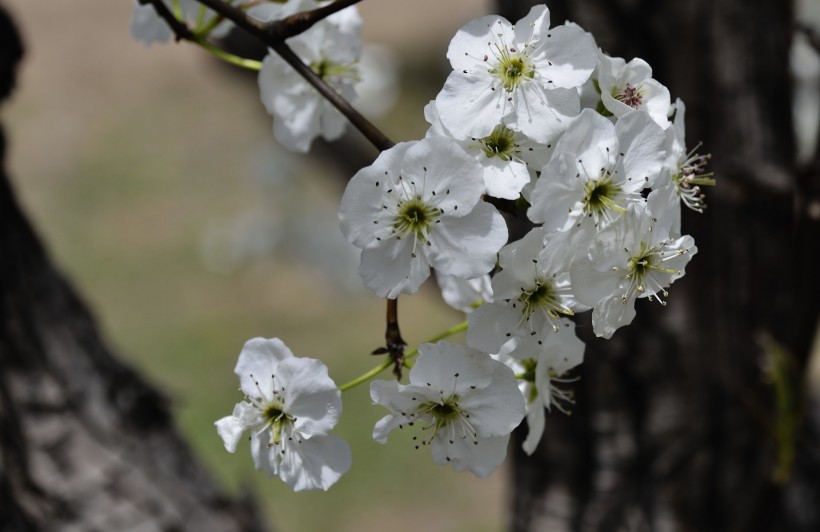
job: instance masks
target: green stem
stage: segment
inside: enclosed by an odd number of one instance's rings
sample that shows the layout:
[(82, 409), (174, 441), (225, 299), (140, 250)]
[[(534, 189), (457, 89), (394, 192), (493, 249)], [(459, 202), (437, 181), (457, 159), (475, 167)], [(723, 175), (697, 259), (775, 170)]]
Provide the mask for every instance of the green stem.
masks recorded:
[[(340, 391), (344, 392), (357, 386), (373, 378), (386, 369), (390, 368), (393, 364), (392, 360), (388, 359), (383, 363), (377, 366), (360, 376), (346, 383), (339, 387)], [(467, 320), (441, 333), (430, 339), (425, 343), (434, 343), (454, 335), (467, 329), (468, 325)], [(407, 361), (418, 354), (418, 346), (407, 352), (405, 356), (405, 367), (413, 367)]]
[(262, 68), (262, 63), (259, 61), (248, 59), (228, 53), (205, 40), (199, 37), (192, 41), (218, 58), (226, 62), (249, 70), (258, 71)]

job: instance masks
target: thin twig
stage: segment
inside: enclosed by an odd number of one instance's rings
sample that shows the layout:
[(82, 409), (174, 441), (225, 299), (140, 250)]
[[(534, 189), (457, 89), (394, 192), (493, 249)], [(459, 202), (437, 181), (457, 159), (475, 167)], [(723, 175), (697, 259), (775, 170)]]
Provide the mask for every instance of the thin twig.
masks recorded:
[(196, 41), (196, 37), (187, 25), (175, 17), (162, 0), (137, 0), (142, 5), (152, 5), (157, 14), (167, 23), (174, 34), (176, 41), (185, 40), (192, 41)]
[[(373, 124), (363, 116), (344, 98), (331, 87), (295, 54), (285, 42), (285, 39), (274, 34), (269, 31), (270, 25), (259, 21), (249, 16), (242, 10), (221, 0), (196, 0), (217, 13), (232, 21), (239, 27), (245, 30), (273, 50), (292, 67), (351, 122), (367, 139), (370, 143), (380, 151), (388, 149), (395, 144)], [(344, 0), (340, 5), (347, 3), (351, 0)]]
[(269, 22), (267, 31), (272, 35), (283, 40), (302, 33), (307, 30), (319, 21), (335, 13), (360, 2), (362, 0), (338, 0), (330, 4), (308, 11), (294, 14), (284, 19)]

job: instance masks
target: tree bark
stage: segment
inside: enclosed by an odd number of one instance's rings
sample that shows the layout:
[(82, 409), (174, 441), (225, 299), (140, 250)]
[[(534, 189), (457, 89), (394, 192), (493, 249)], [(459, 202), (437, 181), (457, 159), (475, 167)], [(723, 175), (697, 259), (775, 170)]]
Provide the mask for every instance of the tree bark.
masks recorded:
[[(99, 334), (88, 308), (53, 264), (16, 200), (3, 166), (6, 139), (0, 129), (0, 335), (0, 531), (60, 530), (89, 531), (142, 530), (190, 530), (218, 532), (265, 529), (252, 503), (227, 497), (195, 459), (173, 424), (166, 399), (136, 373), (116, 358)], [(15, 68), (23, 52), (17, 31), (5, 11), (0, 6), (0, 102), (13, 88)]]
[[(654, 67), (654, 77), (687, 103), (687, 139), (690, 148), (702, 139), (701, 153), (710, 152), (718, 186), (707, 191), (708, 209), (705, 214), (685, 213), (683, 231), (694, 236), (699, 252), (683, 279), (674, 285), (667, 308), (639, 299), (637, 319), (606, 342), (591, 336), (588, 317), (580, 316), (579, 333), (586, 333), (587, 351), (576, 388), (577, 402), (571, 417), (551, 414), (540, 448), (528, 459), (519, 449), (523, 435), (519, 433), (513, 462), (510, 525), (511, 530), (690, 530), (707, 531), (820, 530), (820, 459), (818, 455), (820, 417), (808, 398), (806, 368), (817, 326), (820, 290), (816, 273), (820, 238), (818, 216), (810, 216), (820, 192), (820, 162), (797, 169), (791, 118), (791, 83), (788, 54), (794, 28), (792, 2), (780, 0), (745, 1), (741, 0), (557, 0), (549, 3), (554, 25), (570, 19), (592, 33), (603, 50), (611, 55), (644, 58)], [(513, 22), (524, 15), (536, 1), (497, 1), (498, 11)]]

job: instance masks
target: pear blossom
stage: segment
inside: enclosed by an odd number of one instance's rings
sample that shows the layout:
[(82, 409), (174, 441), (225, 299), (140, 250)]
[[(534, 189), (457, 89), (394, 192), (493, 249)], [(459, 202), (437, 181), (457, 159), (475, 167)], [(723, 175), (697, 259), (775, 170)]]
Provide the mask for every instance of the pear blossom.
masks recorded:
[(642, 110), (648, 113), (659, 126), (665, 129), (669, 126), (668, 116), (671, 103), (668, 89), (652, 77), (652, 69), (645, 61), (636, 57), (627, 64), (623, 58), (611, 57), (599, 51), (599, 61), (597, 69), (597, 79), (603, 109), (609, 114), (619, 118), (635, 110)]
[(409, 375), (410, 384), (404, 385), (391, 381), (374, 381), (371, 385), (371, 400), (389, 409), (391, 413), (379, 420), (374, 427), (373, 438), (380, 443), (386, 443), (389, 433), (398, 428), (411, 427), (419, 432), (413, 439), (416, 448), (430, 445), (434, 462), (440, 465), (451, 464), (456, 471), (468, 470), (483, 478), (492, 473), (505, 459), (510, 432), (519, 425), (525, 414), (524, 400), (517, 387), (515, 376), (510, 369), (487, 354), (460, 344), (440, 343), (419, 345), (419, 356)]
[(567, 23), (550, 29), (549, 11), (545, 5), (536, 5), (515, 26), (501, 16), (486, 16), (468, 23), (459, 30), (450, 43), (447, 56), (453, 68), (434, 104), (443, 124), (457, 139), (488, 137), (500, 123), (537, 141), (545, 143), (563, 130), (581, 109), (577, 90), (591, 75), (597, 62), (594, 42), (591, 36), (575, 24)]
[[(261, 100), (267, 110), (274, 118), (274, 134), (276, 139), (288, 149), (303, 153), (308, 152), (314, 139), (319, 136), (329, 141), (337, 139), (343, 135), (347, 124), (346, 118), (312, 86), (277, 54), (271, 50), (264, 59), (258, 78)], [(350, 100), (356, 97), (354, 86), (359, 80), (357, 67), (361, 46), (360, 40), (361, 20), (355, 6), (351, 6), (320, 21), (303, 33), (288, 40), (288, 45), (312, 70), (345, 98)], [(266, 11), (256, 11), (258, 17), (266, 13), (265, 19), (281, 18), (295, 13), (314, 9), (322, 5), (314, 0), (291, 0), (282, 6), (274, 6)]]
[(362, 249), (359, 272), (366, 286), (381, 297), (394, 298), (400, 293), (414, 293), (429, 275), (431, 266), (442, 273), (469, 280), (489, 272), (495, 264), (497, 252), (507, 240), (507, 230), (504, 220), (493, 206), (480, 200), (484, 185), (478, 164), (452, 140), (445, 138), (428, 139), (401, 143), (381, 153), (374, 163), (356, 173), (348, 184), (342, 199), (339, 213), (342, 231), (351, 243)]
[(235, 406), (233, 413), (214, 422), (227, 451), (234, 453), (243, 433), (247, 430), (251, 432), (250, 441), (252, 458), (256, 469), (280, 478), (295, 491), (322, 489), (327, 490), (351, 467), (351, 453), (348, 444), (329, 432), (339, 420), (342, 408), (339, 389), (329, 377), (326, 366), (319, 360), (295, 357), (288, 347), (279, 339), (254, 338), (245, 343), (234, 371), (240, 378), (240, 388), (247, 398)]
[(447, 137), (454, 138), (466, 153), (474, 157), (481, 167), (487, 194), (494, 197), (514, 200), (520, 197), (523, 188), (535, 177), (531, 168), (541, 168), (549, 161), (552, 151), (553, 143), (539, 143), (502, 124), (495, 126), (490, 134), (483, 138), (470, 138), (462, 141), (454, 137), (441, 122), (434, 102), (430, 102), (424, 109), (425, 118), (431, 125), (425, 137)]
[[(579, 301), (593, 307), (592, 320), (593, 330), (598, 337), (610, 338), (617, 329), (632, 322), (635, 316), (634, 300), (640, 297), (653, 299), (665, 306), (668, 293), (666, 288), (683, 275), (685, 267), (697, 250), (692, 237), (687, 235), (676, 238), (670, 235), (671, 217), (662, 207), (652, 210), (652, 206), (629, 205), (626, 214), (602, 230), (596, 235), (587, 257), (576, 260), (569, 272)], [(653, 201), (664, 201), (665, 195), (651, 197)]]
[(715, 185), (713, 173), (706, 171), (706, 166), (711, 157), (709, 154), (701, 155), (697, 153), (698, 145), (690, 151), (687, 151), (685, 138), (685, 103), (678, 98), (673, 106), (674, 114), (672, 127), (666, 129), (666, 145), (667, 157), (664, 170), (674, 186), (681, 203), (690, 209), (702, 213), (706, 207), (705, 196), (701, 187)]
[[(528, 427), (528, 434), (521, 446), (528, 455), (534, 452), (543, 435), (545, 424), (545, 410), (550, 411), (553, 406), (568, 415), (567, 405), (574, 404), (573, 392), (565, 387), (577, 379), (567, 376), (567, 372), (583, 362), (585, 344), (576, 336), (574, 327), (566, 327), (547, 337), (543, 343), (536, 351), (524, 352), (516, 348), (520, 340), (514, 337), (506, 343), (498, 354), (492, 356), (512, 369), (518, 378), (519, 388), (526, 402), (526, 419)], [(513, 357), (510, 353), (518, 353), (518, 358)]]
[(577, 302), (573, 294), (569, 272), (570, 266), (567, 235), (559, 233), (548, 234), (544, 229), (535, 228), (520, 240), (507, 245), (501, 251), (499, 259), (502, 270), (494, 276), (492, 281), (493, 301), (479, 306), (468, 318), (467, 344), (490, 353), (497, 353), (506, 342), (514, 337), (519, 338), (517, 349), (535, 351), (542, 345), (547, 336), (572, 324), (564, 318), (589, 308)]
[(662, 167), (665, 157), (663, 146), (665, 139), (663, 130), (644, 111), (635, 111), (623, 116), (615, 125), (591, 109), (585, 109), (557, 143), (552, 159), (544, 169), (534, 187), (527, 215), (534, 223), (543, 222), (543, 227), (550, 230), (567, 230), (588, 220), (597, 228), (602, 228), (619, 217), (630, 203), (643, 203), (642, 190), (651, 187)]

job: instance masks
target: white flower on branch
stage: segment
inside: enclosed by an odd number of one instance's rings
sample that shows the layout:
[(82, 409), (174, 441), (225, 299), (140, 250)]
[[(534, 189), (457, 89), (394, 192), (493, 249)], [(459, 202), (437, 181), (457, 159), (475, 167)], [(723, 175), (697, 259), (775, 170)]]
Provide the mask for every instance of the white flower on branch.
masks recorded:
[(522, 447), (527, 454), (532, 454), (540, 442), (545, 426), (545, 410), (550, 411), (554, 408), (569, 415), (569, 409), (574, 402), (574, 393), (567, 387), (578, 379), (567, 376), (567, 372), (582, 363), (586, 344), (575, 335), (575, 326), (560, 329), (557, 333), (548, 336), (536, 350), (524, 351), (517, 349), (520, 339), (514, 338), (504, 345), (499, 353), (492, 357), (504, 363), (514, 371), (519, 380), (519, 388), (526, 402), (526, 418), (529, 431)]
[(447, 56), (454, 69), (434, 103), (443, 124), (457, 139), (488, 137), (497, 125), (502, 124), (544, 144), (565, 128), (581, 109), (577, 90), (591, 75), (597, 62), (595, 46), (591, 36), (575, 24), (567, 23), (550, 29), (549, 11), (543, 4), (533, 7), (527, 16), (514, 25), (501, 16), (487, 16), (470, 22), (460, 29), (450, 43)]
[[(347, 126), (347, 119), (296, 71), (274, 52), (270, 51), (264, 59), (258, 78), (261, 100), (267, 110), (274, 118), (274, 135), (279, 142), (290, 150), (303, 153), (308, 152), (314, 139), (319, 136), (327, 140), (336, 140), (342, 136)], [(350, 101), (357, 95), (353, 87), (360, 81), (357, 66), (361, 50), (361, 20), (355, 6), (340, 11), (318, 22), (307, 31), (288, 40), (287, 43), (301, 60), (343, 97)], [(278, 19), (296, 13), (314, 9), (323, 5), (313, 0), (291, 0), (285, 4), (266, 11), (256, 11), (257, 16), (263, 13), (271, 19)]]
[(389, 433), (398, 428), (411, 427), (419, 433), (413, 437), (416, 449), (430, 445), (435, 464), (452, 464), (456, 471), (468, 470), (483, 478), (492, 473), (504, 460), (510, 433), (521, 421), (525, 413), (524, 401), (517, 387), (515, 376), (509, 368), (482, 352), (457, 344), (442, 342), (436, 344), (424, 344), (419, 347), (419, 357), (409, 375), (410, 384), (403, 385), (393, 381), (376, 381), (371, 384), (371, 397), (374, 403), (387, 407), (392, 412), (376, 423), (372, 437), (380, 443), (386, 443)]
[(632, 322), (636, 314), (634, 306), (636, 298), (651, 298), (665, 306), (668, 293), (666, 288), (683, 275), (685, 266), (697, 251), (692, 237), (687, 235), (677, 238), (670, 236), (670, 229), (675, 217), (668, 203), (672, 194), (650, 195), (649, 205), (630, 205), (625, 214), (597, 234), (589, 250), (588, 257), (579, 258), (572, 266), (570, 273), (579, 300), (593, 307), (592, 322), (595, 335), (609, 339), (617, 329)]
[(353, 244), (362, 249), (360, 273), (365, 285), (381, 297), (395, 298), (399, 293), (414, 293), (429, 276), (431, 266), (442, 273), (469, 280), (489, 272), (495, 264), (496, 254), (507, 240), (507, 230), (504, 220), (494, 207), (480, 199), (484, 186), (479, 165), (453, 141), (444, 137), (398, 144), (381, 153), (373, 164), (357, 172), (349, 182), (342, 199), (339, 214), (342, 232)]
[(327, 490), (351, 467), (351, 453), (348, 444), (337, 436), (329, 434), (338, 421), (342, 410), (340, 391), (329, 377), (326, 366), (319, 360), (295, 357), (287, 346), (279, 339), (254, 338), (245, 343), (234, 371), (240, 378), (240, 387), (247, 397), (235, 406), (233, 413), (215, 422), (218, 433), (223, 440), (226, 449), (233, 454), (243, 433), (250, 430), (251, 453), (256, 469), (280, 478), (295, 491), (322, 489)]
[(659, 126), (665, 129), (669, 124), (668, 116), (670, 108), (670, 94), (667, 88), (652, 77), (652, 69), (645, 61), (636, 57), (627, 64), (623, 58), (611, 57), (599, 51), (599, 61), (597, 69), (597, 78), (602, 105), (605, 111), (619, 118), (635, 110), (642, 110), (648, 113)]
[(535, 228), (520, 240), (509, 244), (501, 250), (499, 259), (502, 270), (492, 279), (493, 301), (482, 305), (470, 314), (467, 341), (468, 345), (490, 353), (498, 353), (504, 344), (514, 337), (520, 339), (516, 348), (527, 351), (536, 351), (549, 335), (572, 324), (566, 317), (589, 308), (577, 302), (571, 285), (569, 272), (572, 249), (566, 233), (548, 233), (540, 228)]

